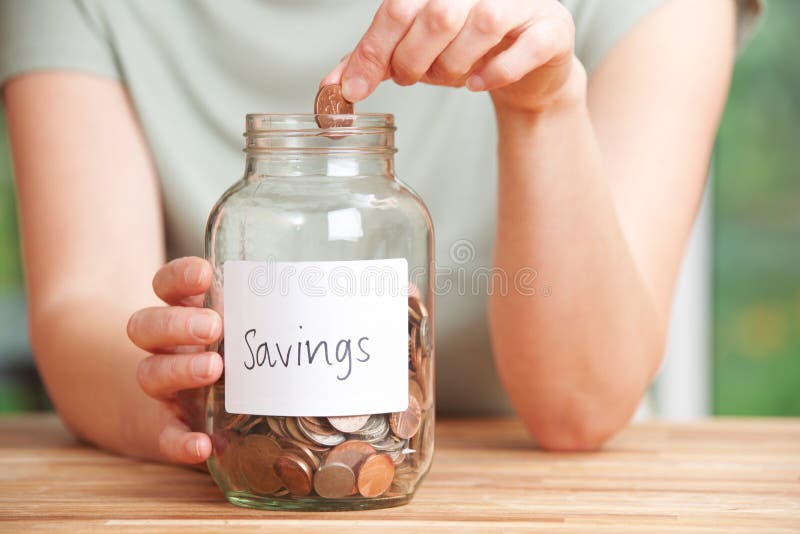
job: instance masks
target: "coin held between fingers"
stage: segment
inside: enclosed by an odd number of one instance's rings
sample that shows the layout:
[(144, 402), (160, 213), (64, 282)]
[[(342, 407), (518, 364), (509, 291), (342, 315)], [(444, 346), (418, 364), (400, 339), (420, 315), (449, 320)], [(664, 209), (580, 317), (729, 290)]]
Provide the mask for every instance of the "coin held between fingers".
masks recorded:
[(323, 85), (319, 90), (316, 96), (314, 105), (315, 119), (319, 127), (325, 129), (337, 127), (348, 127), (353, 125), (353, 119), (348, 117), (340, 118), (330, 117), (327, 115), (352, 115), (354, 111), (353, 103), (345, 99), (342, 93), (342, 87), (338, 84)]

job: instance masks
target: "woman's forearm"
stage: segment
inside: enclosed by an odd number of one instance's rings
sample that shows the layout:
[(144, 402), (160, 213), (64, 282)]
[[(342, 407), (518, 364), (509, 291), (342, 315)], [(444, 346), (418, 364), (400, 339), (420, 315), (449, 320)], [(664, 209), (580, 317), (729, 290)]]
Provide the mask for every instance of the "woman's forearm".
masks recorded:
[(47, 386), (51, 399), (65, 423), (76, 436), (101, 447), (128, 455), (151, 458), (159, 458), (157, 421), (165, 416), (164, 409), (155, 401), (146, 396), (136, 382), (137, 366), (144, 354), (129, 341), (125, 332), (125, 326), (130, 312), (120, 307), (109, 306), (108, 299), (96, 301), (88, 298), (84, 300), (74, 299), (39, 310), (35, 310), (31, 318), (31, 336), (38, 367)]
[(599, 444), (629, 419), (658, 366), (663, 340), (663, 321), (651, 293), (635, 263), (618, 222), (601, 155), (585, 103), (584, 91), (579, 81), (565, 88), (562, 100), (532, 114), (496, 108), (499, 133), (499, 197), (495, 265), (512, 277), (522, 269), (534, 269), (537, 273), (534, 296), (512, 287), (506, 295), (496, 293), (490, 296), (490, 324), (497, 367), (518, 414), (542, 446), (563, 449), (590, 448)]

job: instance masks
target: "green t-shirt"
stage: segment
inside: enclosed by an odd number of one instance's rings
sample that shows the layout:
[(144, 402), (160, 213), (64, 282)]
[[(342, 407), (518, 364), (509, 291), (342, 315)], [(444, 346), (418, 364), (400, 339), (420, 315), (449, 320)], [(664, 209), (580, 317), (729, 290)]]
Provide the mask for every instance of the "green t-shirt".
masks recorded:
[[(246, 112), (310, 112), (318, 82), (362, 36), (380, 2), (376, 0), (188, 0), (5, 0), (0, 3), (0, 84), (21, 73), (37, 70), (70, 69), (118, 79), (126, 86), (156, 164), (161, 184), (170, 256), (203, 255), (204, 224), (214, 201), (243, 173), (242, 136)], [(398, 175), (421, 195), (431, 211), (436, 231), (438, 266), (452, 273), (450, 283), (459, 288), (459, 271), (470, 280), (475, 270), (490, 267), (496, 212), (496, 131), (489, 95), (425, 85), (401, 87), (385, 82), (357, 110), (394, 113), (398, 127), (396, 167)], [(486, 313), (486, 286), (473, 289), (472, 285), (437, 296), (437, 407), (444, 412), (482, 414), (507, 412), (511, 409), (493, 366)], [(576, 54), (591, 73), (620, 38), (664, 0), (563, 0), (576, 21)], [(447, 276), (440, 276), (439, 284), (448, 284)]]

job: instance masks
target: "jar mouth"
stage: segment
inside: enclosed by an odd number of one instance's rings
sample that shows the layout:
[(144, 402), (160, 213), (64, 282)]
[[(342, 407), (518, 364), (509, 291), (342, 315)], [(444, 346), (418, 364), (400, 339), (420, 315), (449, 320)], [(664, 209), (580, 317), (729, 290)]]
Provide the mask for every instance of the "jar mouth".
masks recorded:
[[(355, 153), (371, 152), (376, 153), (395, 152), (394, 143), (394, 116), (390, 114), (370, 113), (348, 114), (272, 114), (252, 113), (246, 115), (245, 153), (272, 152)], [(338, 125), (321, 128), (320, 124)]]
[[(245, 135), (252, 133), (321, 131), (329, 130), (342, 133), (369, 128), (389, 128), (394, 129), (394, 118), (393, 114), (370, 113), (348, 114), (288, 114), (274, 113), (270, 114), (256, 113), (246, 114), (246, 130)], [(348, 123), (348, 126), (337, 126), (326, 128), (320, 127), (320, 123), (326, 123), (337, 124)]]

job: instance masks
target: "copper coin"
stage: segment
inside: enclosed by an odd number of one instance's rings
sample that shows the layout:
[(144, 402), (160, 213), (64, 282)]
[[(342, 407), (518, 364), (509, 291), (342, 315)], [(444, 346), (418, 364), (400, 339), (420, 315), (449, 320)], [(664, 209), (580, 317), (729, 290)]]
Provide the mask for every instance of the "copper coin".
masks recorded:
[(352, 103), (344, 99), (342, 95), (342, 89), (340, 84), (331, 84), (320, 87), (315, 99), (314, 110), (316, 117), (316, 121), (320, 128), (326, 129), (336, 127), (347, 127), (352, 126), (354, 120), (350, 117), (332, 117), (328, 115), (352, 115), (354, 112), (354, 107)]
[(299, 496), (304, 496), (310, 494), (312, 487), (312, 469), (301, 457), (292, 452), (283, 452), (277, 459), (275, 463), (275, 470), (278, 476), (292, 495)]
[(394, 477), (395, 469), (394, 463), (392, 459), (389, 455), (380, 453), (373, 455), (364, 460), (358, 472), (357, 483), (358, 492), (364, 497), (372, 498), (380, 496), (388, 490)]
[(283, 436), (292, 438), (302, 442), (308, 442), (307, 437), (300, 431), (299, 427), (298, 418), (285, 417), (280, 420), (280, 425), (283, 431)]
[(416, 325), (412, 325), (409, 332), (409, 339), (408, 344), (409, 354), (409, 358), (413, 363), (414, 355), (416, 351), (417, 343), (418, 327)]
[(222, 454), (217, 457), (221, 467), (226, 472), (230, 487), (235, 490), (242, 490), (247, 487), (247, 483), (239, 464), (239, 451), (242, 441), (241, 435), (235, 434), (230, 436), (227, 446)]
[(250, 416), (245, 414), (228, 414), (226, 420), (225, 429), (229, 430), (239, 426), (248, 420)]
[(420, 367), (417, 371), (415, 378), (422, 390), (423, 394), (420, 405), (424, 409), (428, 409), (432, 406), (433, 400), (433, 392), (432, 388), (433, 374), (433, 364), (431, 358), (424, 358)]
[(422, 409), (423, 405), (424, 407), (425, 401), (424, 403), (425, 396), (423, 392), (422, 388), (418, 382), (414, 379), (410, 379), (408, 386), (409, 391), (409, 395), (415, 398)]
[(266, 419), (267, 425), (270, 429), (274, 433), (279, 436), (286, 437), (283, 428), (281, 424), (282, 419), (278, 417), (272, 416), (267, 416)]
[(390, 425), (392, 430), (395, 435), (401, 438), (410, 438), (418, 431), (421, 421), (421, 408), (415, 396), (409, 395), (408, 408), (403, 412), (396, 412), (391, 414), (390, 419)]
[[(300, 457), (314, 470), (318, 468), (320, 463), (319, 459), (312, 449), (306, 444), (290, 438), (282, 438), (277, 441), (283, 450), (296, 454)], [(327, 448), (324, 449), (327, 453)]]
[(247, 424), (242, 427), (240, 431), (244, 434), (248, 433), (264, 419), (261, 417), (254, 417), (254, 418), (250, 420)]
[(329, 417), (327, 418), (332, 427), (341, 432), (352, 433), (362, 429), (369, 419), (371, 415), (359, 415), (355, 416), (341, 416)]
[(420, 317), (428, 317), (428, 310), (419, 297), (414, 297), (410, 296), (408, 299), (409, 308), (413, 309), (416, 315)]
[(417, 311), (410, 305), (408, 306), (409, 324), (414, 325), (418, 325), (421, 319), (421, 317)]
[(341, 463), (347, 465), (355, 472), (363, 460), (377, 452), (373, 446), (363, 441), (357, 440), (349, 440), (331, 449), (325, 459), (325, 463)]
[(352, 494), (355, 486), (355, 476), (353, 472), (347, 465), (339, 463), (330, 463), (322, 466), (314, 475), (313, 483), (316, 493), (322, 497), (329, 498), (341, 498)]
[[(418, 371), (422, 362), (423, 352), (423, 347), (415, 341), (413, 349), (409, 354), (410, 358), (410, 364), (412, 368), (416, 371)], [(418, 333), (417, 332), (415, 327), (414, 334)], [(425, 320), (423, 317), (423, 323)]]
[(419, 288), (413, 282), (409, 282), (408, 287), (408, 293), (409, 297), (417, 298), (417, 299), (421, 298), (421, 294)]
[(267, 494), (272, 493), (281, 488), (283, 484), (274, 469), (275, 462), (281, 452), (280, 446), (274, 439), (263, 435), (248, 435), (244, 439), (237, 452), (238, 467), (251, 488), (254, 492)]

